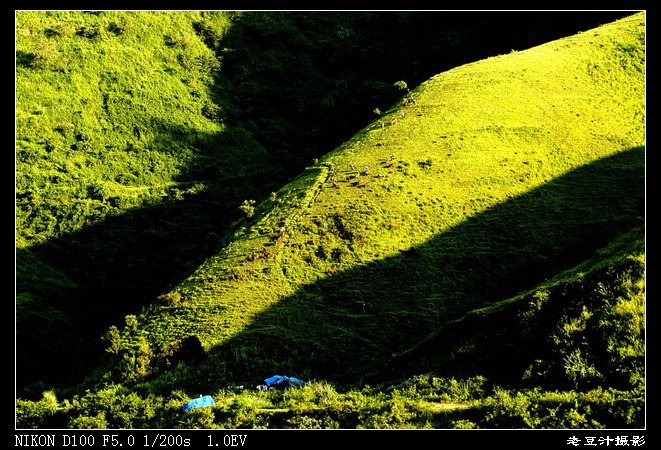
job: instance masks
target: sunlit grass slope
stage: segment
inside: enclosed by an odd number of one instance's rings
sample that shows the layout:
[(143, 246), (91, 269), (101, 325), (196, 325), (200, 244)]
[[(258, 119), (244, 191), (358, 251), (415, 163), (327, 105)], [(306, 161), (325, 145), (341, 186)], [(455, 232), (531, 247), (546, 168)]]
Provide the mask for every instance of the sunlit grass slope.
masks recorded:
[(16, 14), (16, 149), (17, 247), (27, 247), (63, 234), (76, 231), (118, 211), (159, 201), (175, 188), (187, 192), (193, 183), (180, 183), (183, 169), (190, 167), (203, 143), (201, 137), (219, 133), (225, 128), (202, 114), (211, 101), (209, 85), (219, 64), (214, 54), (194, 32), (193, 25), (209, 19), (200, 13), (158, 13), (127, 14), (122, 12), (87, 13), (74, 11), (49, 12), (23, 11)]
[[(224, 384), (233, 379), (253, 381), (277, 371), (299, 376), (354, 381), (434, 333), (439, 327), (472, 311), (526, 291), (588, 258), (611, 241), (643, 223), (645, 119), (644, 16), (635, 16), (520, 52), (493, 57), (439, 74), (403, 96), (415, 101), (395, 105), (347, 143), (326, 156), (253, 210), (237, 227), (234, 240), (177, 287), (114, 338), (112, 351), (124, 355), (125, 369), (141, 378), (173, 366), (183, 342), (199, 341), (208, 356), (199, 372), (179, 365), (164, 381), (204, 386)], [(141, 342), (138, 353), (128, 343)]]
[[(245, 130), (223, 124), (223, 99), (213, 90), (222, 63), (212, 47), (230, 29), (230, 12), (72, 11), (17, 11), (15, 16), (16, 76), (16, 137), (15, 174), (17, 378), (22, 385), (60, 373), (43, 369), (73, 355), (82, 363), (88, 347), (98, 341), (99, 330), (147, 302), (160, 293), (167, 282), (185, 277), (216, 244), (209, 236), (222, 233), (225, 226), (240, 217), (236, 207), (241, 195), (261, 189), (268, 193), (266, 180), (277, 171), (265, 150)], [(262, 185), (251, 182), (258, 177)]]
[[(44, 383), (16, 396), (16, 424), (31, 428), (643, 428), (645, 419), (645, 34), (644, 13), (523, 51), (493, 57), (439, 74), (409, 92), (403, 80), (392, 86), (402, 88), (402, 99), (343, 145), (320, 159), (262, 201), (252, 203), (248, 188), (243, 206), (233, 212), (245, 214), (221, 240), (227, 222), (219, 223), (217, 236), (206, 236), (221, 250), (138, 315), (125, 315), (125, 327), (110, 327), (104, 337), (108, 361), (83, 384), (51, 389)], [(88, 307), (104, 317), (134, 299), (115, 294), (129, 276), (149, 285), (145, 272), (130, 270), (152, 260), (151, 271), (164, 271), (157, 258), (134, 254), (131, 245), (160, 246), (170, 242), (171, 267), (190, 265), (191, 259), (176, 256), (193, 243), (194, 226), (161, 240), (157, 220), (180, 223), (197, 219), (210, 205), (201, 201), (196, 208), (139, 208), (126, 227), (114, 219), (58, 242), (45, 237), (48, 245), (62, 245), (91, 279), (110, 263), (124, 269), (98, 283)], [(98, 194), (128, 192), (100, 176), (105, 166), (91, 156), (89, 171), (53, 178), (45, 162), (70, 148), (72, 158), (97, 152), (102, 127), (96, 128), (92, 146), (76, 132), (46, 146), (17, 109), (17, 164), (30, 175), (16, 181), (21, 208), (52, 193), (47, 181), (67, 187), (102, 180), (87, 213), (141, 205), (119, 195), (111, 202)], [(40, 236), (67, 235), (72, 229), (47, 228), (33, 234), (17, 235), (18, 276), (31, 290), (17, 295), (26, 323), (48, 324), (49, 320), (80, 327), (59, 310), (33, 307), (46, 288), (57, 291), (57, 301), (83, 307), (70, 297), (77, 284), (26, 247), (39, 247)], [(187, 177), (217, 168), (214, 138), (199, 148), (180, 147), (177, 132), (141, 143), (135, 162), (155, 148), (163, 149), (161, 173), (137, 187), (169, 204), (183, 206), (179, 197), (197, 198), (187, 190), (170, 164), (180, 156), (194, 165)], [(47, 29), (51, 45), (64, 35), (102, 46), (111, 35), (138, 38), (140, 26), (108, 13), (64, 13), (71, 30), (31, 21), (16, 32)], [(47, 70), (54, 79), (67, 73), (61, 60), (37, 48), (20, 47), (17, 75)], [(311, 381), (302, 389), (259, 391), (253, 387), (275, 373)], [(251, 160), (268, 168), (269, 160), (237, 148), (227, 177), (252, 174), (243, 164)], [(180, 406), (197, 395), (212, 394), (217, 405), (183, 414)], [(62, 341), (34, 326), (39, 351), (52, 355)], [(122, 133), (109, 134), (122, 147), (140, 143)], [(109, 248), (122, 241), (90, 270), (101, 244)], [(40, 225), (50, 214), (37, 213), (26, 224)], [(67, 207), (55, 202), (51, 214), (67, 213)], [(40, 102), (23, 86), (32, 109)], [(84, 25), (99, 21), (100, 36)], [(125, 241), (114, 238), (125, 230), (134, 230)], [(159, 176), (171, 187), (160, 193)], [(193, 26), (194, 12), (180, 25)], [(79, 54), (95, 54), (82, 44)], [(50, 357), (58, 364), (72, 359)]]

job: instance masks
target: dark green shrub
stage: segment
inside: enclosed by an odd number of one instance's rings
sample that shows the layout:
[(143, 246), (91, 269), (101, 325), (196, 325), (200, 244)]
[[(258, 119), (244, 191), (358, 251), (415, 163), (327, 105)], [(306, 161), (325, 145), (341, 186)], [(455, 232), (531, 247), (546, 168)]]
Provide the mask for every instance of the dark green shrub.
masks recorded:
[(150, 428), (157, 411), (163, 407), (162, 400), (150, 396), (142, 399), (137, 393), (126, 390), (123, 386), (114, 384), (94, 392), (89, 392), (73, 400), (71, 409), (84, 413), (70, 420), (69, 427), (79, 426), (92, 427), (102, 426), (104, 428)]
[(214, 103), (206, 102), (202, 109), (202, 115), (210, 120), (217, 122), (221, 122), (224, 118), (222, 108), (218, 105)]
[(209, 407), (201, 408), (192, 409), (182, 415), (182, 417), (177, 421), (176, 428), (191, 429), (206, 429), (215, 428), (215, 416), (214, 409)]
[(192, 24), (196, 32), (200, 35), (207, 46), (212, 49), (218, 49), (220, 45), (222, 40), (222, 36), (221, 31), (209, 24), (203, 21), (199, 21)]
[(126, 31), (126, 27), (125, 24), (113, 21), (108, 25), (107, 30), (112, 33), (118, 36), (122, 34)]
[(99, 36), (100, 34), (98, 27), (89, 25), (88, 25), (80, 27), (76, 32), (76, 35), (86, 38), (91, 39), (93, 39)]
[(67, 428), (78, 429), (106, 429), (110, 428), (103, 412), (99, 412), (96, 416), (81, 415), (71, 419), (67, 424)]
[(45, 391), (41, 400), (35, 401), (16, 399), (16, 428), (48, 428), (59, 408), (57, 399), (53, 391)]

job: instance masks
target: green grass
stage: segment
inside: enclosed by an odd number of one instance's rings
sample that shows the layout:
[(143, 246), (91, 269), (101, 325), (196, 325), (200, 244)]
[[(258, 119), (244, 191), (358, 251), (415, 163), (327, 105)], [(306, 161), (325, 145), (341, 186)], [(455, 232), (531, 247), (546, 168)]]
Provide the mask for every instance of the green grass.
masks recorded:
[[(155, 349), (166, 348), (187, 336), (197, 336), (208, 353), (207, 369), (195, 373), (198, 380), (179, 380), (194, 386), (220, 386), (233, 380), (249, 381), (274, 371), (289, 371), (299, 376), (360, 382), (396, 354), (427, 338), (442, 326), (473, 310), (518, 294), (583, 261), (619, 235), (642, 223), (644, 121), (643, 54), (621, 49), (641, 48), (640, 19), (635, 18), (520, 52), (494, 57), (437, 75), (414, 90), (416, 105), (396, 105), (383, 116), (400, 118), (396, 124), (380, 127), (381, 118), (277, 193), (276, 199), (257, 206), (258, 214), (236, 233), (236, 239), (173, 291), (182, 299), (178, 305), (153, 308), (141, 318), (141, 328)], [(603, 66), (610, 76), (596, 76), (588, 67)], [(280, 222), (286, 223), (287, 234), (278, 240), (276, 231)], [(357, 178), (370, 185), (363, 187), (355, 185)], [(368, 165), (369, 174), (359, 174)]]
[[(38, 243), (64, 232), (71, 232), (121, 207), (138, 207), (167, 194), (169, 188), (178, 186), (182, 173), (195, 156), (195, 136), (217, 134), (224, 128), (203, 116), (202, 111), (212, 101), (208, 87), (213, 71), (220, 68), (215, 56), (192, 32), (192, 22), (203, 20), (201, 13), (153, 13), (149, 33), (143, 32), (145, 18), (115, 11), (97, 15), (78, 12), (28, 12), (16, 14), (16, 92), (17, 196), (19, 206), (17, 220), (17, 246), (21, 248)], [(181, 29), (180, 36), (171, 36), (172, 29)], [(73, 215), (78, 220), (62, 220)], [(21, 207), (28, 201), (31, 207)], [(181, 189), (190, 187), (184, 182)]]
[[(100, 13), (20, 11), (16, 14), (16, 207), (17, 297), (30, 299), (30, 303), (17, 302), (19, 380), (29, 381), (51, 376), (39, 369), (65, 357), (86, 360), (83, 342), (99, 347), (98, 330), (140, 307), (161, 292), (165, 284), (186, 276), (202, 257), (214, 252), (224, 228), (239, 217), (237, 206), (243, 196), (263, 195), (278, 170), (265, 150), (244, 129), (224, 125), (222, 106), (213, 90), (221, 63), (211, 46), (230, 26), (230, 13), (218, 12), (130, 13), (110, 11)], [(259, 178), (264, 184), (255, 188), (252, 177)]]
[[(643, 238), (645, 157), (644, 15), (640, 14), (525, 50), (491, 57), (440, 73), (411, 89), (415, 104), (397, 102), (336, 149), (324, 155), (289, 182), (262, 200), (246, 192), (245, 200), (257, 199), (254, 214), (234, 222), (228, 243), (142, 311), (128, 317), (110, 342), (110, 364), (100, 379), (142, 394), (130, 401), (158, 404), (158, 412), (126, 423), (107, 414), (104, 424), (86, 416), (101, 393), (76, 396), (70, 410), (81, 417), (67, 426), (125, 426), (349, 428), (556, 427), (639, 426), (644, 326)], [(457, 387), (437, 405), (444, 380), (437, 377), (430, 399), (391, 389), (405, 377), (431, 372), (468, 379), (488, 375), (489, 395), (469, 382), (464, 393)], [(227, 386), (256, 383), (276, 372), (318, 381), (306, 391), (284, 394), (303, 398), (261, 398), (258, 393), (225, 394)], [(215, 409), (176, 423), (174, 404), (203, 390), (223, 399)], [(193, 156), (194, 150), (174, 146), (158, 153), (166, 171)], [(137, 195), (133, 189), (181, 183), (173, 171), (120, 190)], [(630, 412), (615, 412), (607, 406), (591, 417), (591, 402), (622, 396)], [(516, 328), (523, 316), (531, 329), (544, 324), (549, 338)], [(39, 403), (19, 403), (26, 424)], [(511, 352), (512, 347), (529, 338), (544, 345)], [(213, 134), (218, 128), (198, 116), (197, 130)], [(17, 147), (28, 150), (37, 137), (17, 137)], [(328, 405), (305, 406), (319, 395), (327, 399)], [(379, 392), (364, 386), (378, 382), (388, 386)], [(551, 404), (567, 415), (555, 420)], [(44, 176), (44, 168), (34, 167), (35, 180)], [(499, 371), (502, 361), (509, 361), (508, 370)]]
[[(492, 58), (438, 75), (415, 90), (416, 106), (396, 106), (386, 113), (385, 117), (407, 115), (395, 124), (382, 128), (375, 123), (337, 150), (320, 160), (318, 168), (314, 167), (277, 193), (277, 199), (257, 207), (264, 212), (225, 249), (209, 260), (177, 290), (194, 306), (218, 304), (238, 306), (242, 318), (232, 317), (229, 322), (246, 324), (267, 305), (328, 276), (328, 268), (341, 272), (398, 257), (406, 250), (424, 246), (434, 239), (502, 208), (497, 218), (515, 228), (522, 219), (521, 235), (502, 235), (512, 252), (530, 256), (525, 241), (547, 248), (555, 243), (548, 241), (575, 227), (596, 227), (614, 219), (624, 231), (641, 220), (642, 157), (637, 148), (644, 144), (644, 93), (641, 67), (615, 72), (609, 78), (593, 77), (586, 69), (588, 62), (607, 66), (624, 57), (617, 52), (622, 45), (604, 38), (598, 50), (587, 36), (580, 35), (517, 53)], [(458, 240), (466, 247), (449, 249), (459, 257), (483, 250), (488, 258), (493, 250)], [(286, 238), (274, 243), (279, 222), (288, 224)], [(573, 259), (564, 248), (556, 264), (562, 265)], [(615, 35), (640, 44), (640, 35), (620, 33)], [(224, 339), (215, 333), (208, 338), (209, 347)], [(609, 26), (589, 33), (590, 37), (608, 34)], [(335, 171), (339, 188), (332, 188), (329, 173)], [(598, 184), (593, 193), (602, 197), (588, 198), (591, 183)], [(573, 212), (571, 202), (576, 202), (588, 209)], [(270, 251), (268, 257), (250, 260), (264, 250)], [(354, 186), (357, 179), (370, 184), (366, 187)], [(520, 208), (517, 204), (538, 207), (537, 211)], [(612, 92), (639, 93), (635, 95), (614, 96)], [(335, 248), (342, 254), (338, 259), (330, 256)], [(632, 173), (621, 182), (615, 180), (625, 173)], [(535, 201), (525, 201), (531, 194), (541, 198)], [(640, 63), (642, 53), (631, 57)], [(629, 196), (620, 193), (630, 185)], [(369, 175), (359, 174), (368, 165)], [(204, 281), (215, 276), (220, 282)], [(550, 236), (538, 236), (543, 232), (554, 233)], [(635, 17), (628, 22), (636, 28)], [(463, 285), (461, 277), (453, 283)], [(589, 248), (573, 250), (592, 252)]]

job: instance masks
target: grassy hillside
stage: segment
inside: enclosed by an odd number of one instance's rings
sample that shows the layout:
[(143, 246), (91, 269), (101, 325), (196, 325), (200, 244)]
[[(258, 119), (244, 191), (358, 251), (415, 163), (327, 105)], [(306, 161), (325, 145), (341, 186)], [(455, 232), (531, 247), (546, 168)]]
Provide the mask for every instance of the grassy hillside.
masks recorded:
[[(19, 391), (40, 391), (42, 385), (67, 385), (87, 374), (103, 353), (100, 337), (109, 325), (122, 323), (125, 315), (135, 313), (191, 274), (205, 258), (216, 253), (227, 241), (225, 232), (241, 214), (239, 207), (245, 199), (265, 199), (313, 160), (341, 144), (372, 119), (375, 107), (387, 108), (402, 95), (392, 82), (404, 79), (415, 84), (451, 67), (515, 48), (523, 48), (624, 16), (624, 12), (604, 12), (534, 13), (498, 15), (488, 13), (328, 12), (224, 12), (19, 11), (16, 16), (16, 204), (17, 378)], [(502, 29), (507, 21), (517, 23), (515, 36)], [(63, 367), (57, 362), (73, 358), (80, 364)]]
[(226, 13), (143, 13), (138, 15), (119, 12), (24, 12), (16, 13), (16, 175), (17, 367), (19, 388), (41, 378), (51, 383), (53, 375), (68, 380), (75, 368), (47, 372), (42, 368), (55, 365), (63, 358), (74, 358), (84, 364), (90, 343), (97, 348), (99, 331), (161, 293), (164, 284), (188, 275), (199, 259), (215, 249), (218, 233), (239, 216), (236, 207), (242, 197), (267, 189), (277, 170), (267, 152), (242, 128), (225, 126), (217, 117), (219, 108), (210, 90), (221, 63), (195, 29), (212, 24), (220, 37), (230, 21)]
[[(513, 54), (495, 57), (447, 71), (414, 89), (415, 105), (395, 105), (345, 145), (325, 157), (256, 208), (236, 234), (236, 239), (163, 299), (166, 304), (143, 315), (145, 331), (156, 348), (165, 348), (188, 336), (196, 336), (211, 354), (233, 346), (241, 350), (228, 365), (252, 376), (256, 371), (291, 370), (306, 377), (342, 374), (355, 380), (371, 363), (407, 347), (446, 322), (475, 309), (527, 290), (585, 259), (623, 233), (642, 224), (644, 192), (644, 58), (640, 17)], [(314, 351), (313, 368), (306, 359)]]
[[(391, 107), (373, 111), (374, 120), (335, 150), (320, 157), (290, 182), (265, 197), (246, 189), (233, 196), (247, 201), (237, 211), (245, 216), (232, 225), (230, 241), (191, 274), (138, 313), (126, 315), (124, 327), (110, 327), (105, 342), (110, 363), (89, 379), (89, 387), (100, 380), (107, 386), (82, 396), (74, 395), (50, 420), (67, 427), (384, 427), (564, 427), (568, 422), (543, 422), (544, 413), (505, 421), (506, 399), (532, 388), (528, 402), (601, 404), (576, 411), (576, 426), (640, 426), (644, 378), (644, 261), (645, 91), (644, 14), (639, 14), (576, 35), (449, 69), (413, 87), (401, 80), (391, 86), (400, 96)], [(256, 384), (276, 372), (317, 381), (297, 394), (230, 392), (231, 386)], [(184, 398), (206, 392), (225, 400), (212, 410), (182, 420), (176, 413)], [(58, 404), (54, 394), (47, 392), (41, 401), (18, 401), (18, 423), (40, 427), (38, 412)], [(176, 172), (160, 175), (174, 198), (199, 195), (194, 177), (177, 178)], [(122, 423), (116, 402), (101, 416), (95, 415), (102, 396), (141, 406), (144, 412)], [(180, 212), (158, 203), (151, 215), (117, 217), (143, 224), (146, 216), (181, 221)], [(48, 274), (47, 258), (38, 259), (26, 234), (20, 260)], [(53, 169), (18, 158), (16, 168), (46, 182)], [(77, 283), (54, 270), (50, 282), (61, 287), (62, 303)], [(172, 146), (161, 158), (194, 159), (196, 147)], [(77, 147), (85, 143), (73, 129), (68, 142), (54, 125), (54, 145)], [(440, 398), (457, 403), (457, 416), (438, 415), (433, 406)], [(204, 117), (204, 100), (200, 100), (197, 127), (212, 135), (218, 124)], [(18, 135), (17, 151), (42, 151), (35, 137)], [(264, 168), (256, 175), (274, 176), (261, 145), (251, 146)], [(78, 170), (64, 170), (63, 188), (78, 186), (65, 178), (85, 179), (84, 163)], [(410, 418), (391, 414), (402, 395), (409, 400)], [(225, 207), (215, 196), (203, 196), (194, 208)], [(32, 204), (36, 190), (21, 189), (17, 178), (17, 199)], [(97, 203), (80, 201), (88, 207), (107, 207), (112, 196), (102, 189)], [(36, 51), (23, 50), (25, 70), (34, 67)], [(385, 400), (363, 385), (384, 382)], [(26, 306), (39, 301), (33, 290), (16, 301)], [(302, 414), (305, 402), (317, 402), (315, 416)], [(413, 376), (404, 394), (391, 386)], [(147, 225), (151, 239), (159, 246), (158, 227)], [(467, 377), (463, 393), (454, 384), (453, 376)], [(623, 411), (612, 411), (613, 398), (623, 399)], [(235, 158), (246, 157), (244, 171), (255, 160), (238, 150)], [(17, 110), (17, 120), (39, 120), (31, 115)], [(353, 408), (364, 411), (363, 420), (345, 412)], [(228, 180), (214, 177), (217, 190)], [(93, 163), (89, 171), (113, 166)], [(109, 219), (108, 236), (118, 230)], [(510, 371), (498, 370), (506, 360)], [(101, 30), (116, 29), (109, 21)]]

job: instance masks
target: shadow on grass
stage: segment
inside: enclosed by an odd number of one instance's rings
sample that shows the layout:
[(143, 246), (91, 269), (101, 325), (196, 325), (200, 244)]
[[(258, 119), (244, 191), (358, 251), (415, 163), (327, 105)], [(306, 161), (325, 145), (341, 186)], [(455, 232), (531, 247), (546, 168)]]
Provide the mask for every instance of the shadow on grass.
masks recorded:
[[(252, 324), (225, 344), (210, 350), (206, 361), (197, 371), (190, 387), (206, 390), (231, 382), (255, 383), (274, 374), (288, 375), (306, 379), (324, 379), (339, 384), (360, 385), (371, 379), (398, 354), (413, 347), (438, 331), (441, 326), (462, 317), (471, 310), (489, 305), (531, 288), (585, 260), (623, 234), (644, 228), (644, 148), (638, 146), (572, 171), (538, 188), (496, 206), (431, 239), (425, 244), (391, 257), (331, 276), (306, 286), (260, 315)], [(490, 350), (507, 354), (511, 347)], [(405, 373), (407, 367), (391, 368), (397, 373)]]
[[(151, 149), (167, 148), (172, 140), (187, 141), (198, 153), (188, 167), (175, 181), (179, 183), (166, 190), (163, 197), (151, 199), (145, 206), (128, 210), (117, 209), (98, 223), (41, 244), (16, 251), (16, 284), (17, 306), (16, 333), (16, 374), (18, 391), (37, 380), (47, 384), (72, 383), (99, 362), (99, 355), (103, 355), (101, 338), (111, 323), (123, 327), (125, 315), (136, 314), (159, 295), (190, 275), (202, 261), (222, 248), (225, 233), (243, 216), (238, 207), (245, 198), (261, 198), (281, 183), (282, 175), (268, 154), (241, 129), (232, 129), (213, 135), (201, 135), (194, 130), (162, 122), (154, 127), (160, 131), (160, 137), (147, 145)], [(205, 186), (201, 192), (186, 193), (186, 189), (197, 183)]]
[[(283, 39), (264, 39), (259, 23), (274, 16), (270, 13), (251, 15), (232, 27), (225, 41), (237, 51), (224, 57), (222, 79), (231, 85), (233, 101), (242, 107), (227, 122), (232, 124), (231, 133), (195, 137), (195, 131), (171, 124), (154, 124), (168, 148), (172, 141), (196, 141), (190, 144), (199, 150), (198, 157), (177, 182), (211, 182), (212, 191), (125, 212), (75, 233), (16, 252), (16, 293), (17, 301), (16, 371), (18, 391), (37, 379), (47, 383), (70, 383), (98, 361), (90, 355), (103, 354), (100, 338), (110, 324), (122, 324), (124, 316), (133, 313), (191, 273), (203, 259), (214, 253), (221, 243), (222, 235), (239, 216), (237, 205), (246, 198), (259, 198), (272, 190), (264, 180), (272, 179), (274, 187), (283, 181), (286, 173), (255, 169), (255, 163), (264, 165), (259, 149), (262, 145), (285, 157), (277, 162), (297, 169), (344, 140), (370, 120), (374, 106), (386, 107), (401, 94), (393, 89), (392, 82), (404, 78), (413, 85), (442, 70), (512, 48), (524, 48), (628, 15), (622, 12), (596, 12), (564, 14), (559, 21), (547, 14), (507, 15), (517, 25), (514, 45), (511, 35), (503, 34), (503, 16), (464, 14), (458, 23), (456, 15), (419, 13), (362, 13), (352, 16), (352, 28), (325, 27), (329, 14), (302, 13), (297, 36), (287, 25), (278, 29), (279, 37), (303, 46), (282, 47)], [(321, 305), (338, 301), (338, 313), (357, 306), (362, 311), (388, 316), (390, 309), (400, 311), (399, 302), (395, 297), (388, 306), (368, 291), (376, 287), (357, 280), (361, 276), (372, 277), (372, 270), (397, 270), (397, 264), (385, 262), (366, 268), (351, 279), (365, 301), (338, 290), (335, 298), (325, 292), (333, 282), (309, 287), (309, 295), (322, 298)], [(447, 283), (440, 292), (419, 287), (423, 291), (409, 293), (414, 297), (431, 294), (428, 309), (438, 320), (466, 295), (475, 296), (469, 287), (446, 297)], [(359, 318), (350, 318), (356, 336), (347, 336), (347, 342), (366, 339), (367, 355), (375, 353), (366, 333), (373, 327), (379, 328), (379, 321), (370, 320), (366, 331), (361, 331)], [(402, 257), (403, 267), (415, 268), (416, 257), (426, 261), (433, 246)], [(319, 61), (318, 51), (325, 51), (320, 67), (300, 67), (300, 53), (304, 49), (312, 61)], [(296, 40), (308, 35), (318, 36), (321, 27), (325, 44)], [(318, 367), (337, 365), (324, 348)], [(309, 305), (303, 297), (286, 302), (294, 307)], [(452, 271), (461, 270), (461, 261), (452, 261), (453, 265), (444, 277), (452, 277)], [(216, 94), (222, 98), (231, 96), (220, 82)], [(291, 85), (291, 74), (296, 72), (298, 85)], [(504, 287), (492, 280), (494, 292)], [(421, 36), (434, 36), (433, 45)], [(158, 150), (158, 140), (147, 146)], [(345, 34), (351, 45), (337, 37)], [(257, 61), (261, 71), (251, 71)], [(446, 31), (438, 34), (441, 23)], [(403, 318), (404, 325), (413, 319)], [(383, 345), (394, 345), (386, 339)]]
[(386, 110), (406, 94), (393, 85), (402, 79), (411, 89), (432, 76), (458, 66), (514, 50), (522, 50), (599, 26), (632, 14), (624, 11), (502, 11), (408, 11), (323, 11), (253, 11), (242, 14), (223, 37), (222, 62), (222, 79), (233, 87), (231, 102), (239, 106), (228, 110), (228, 123), (241, 124), (296, 173), (313, 159), (339, 146), (374, 119), (374, 108)]

